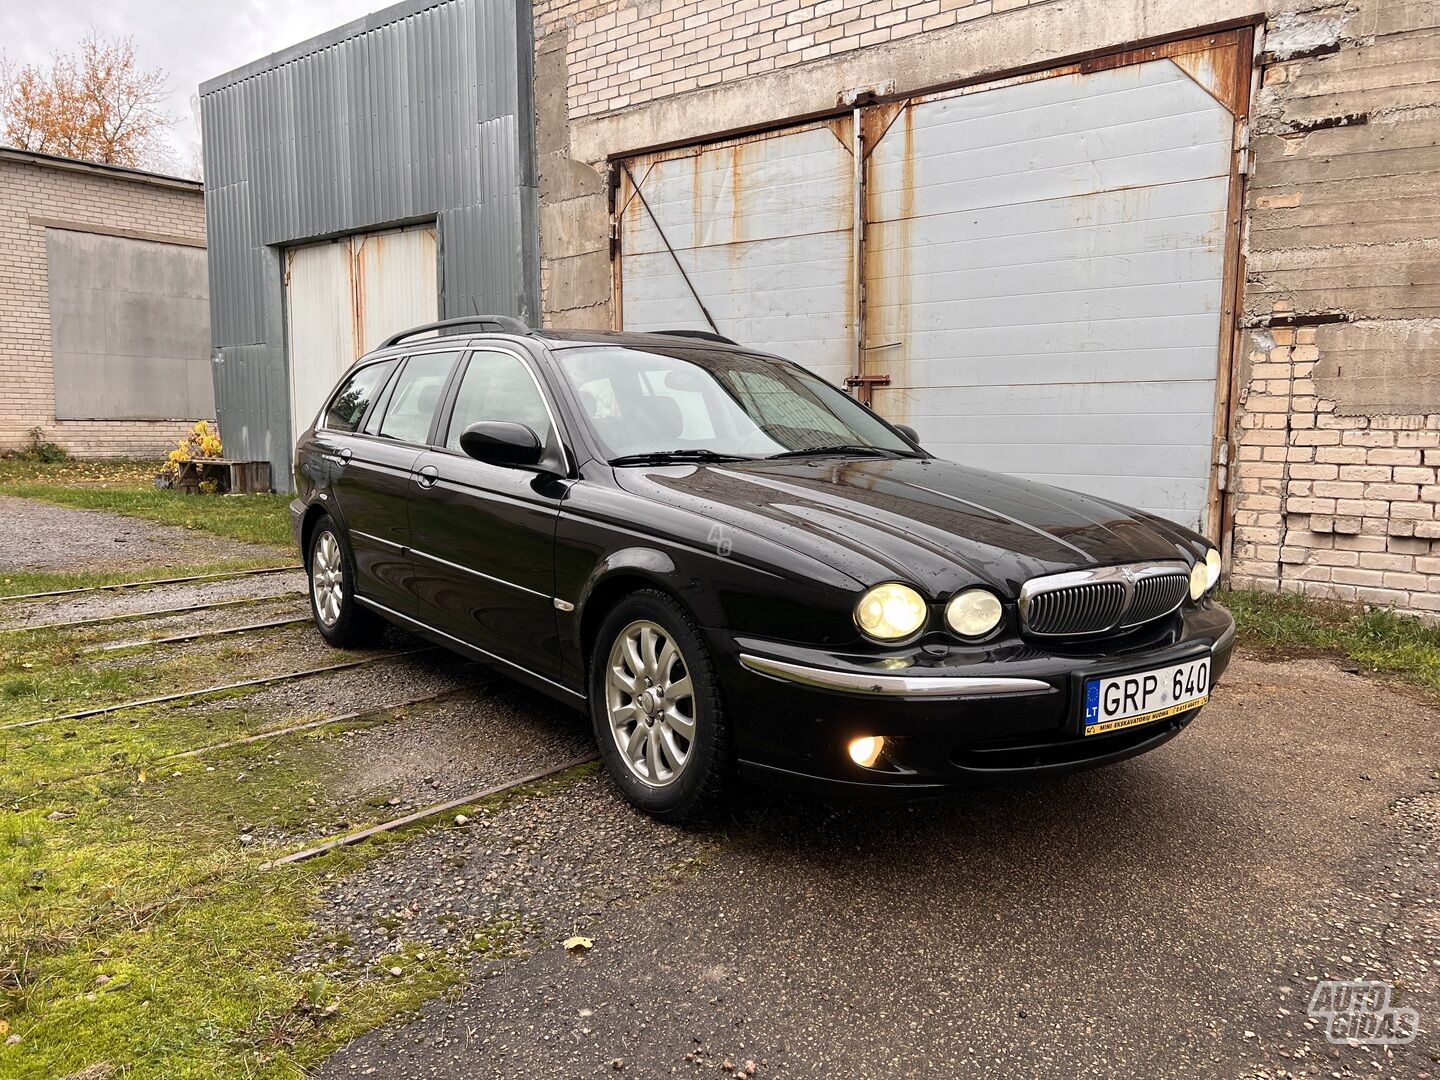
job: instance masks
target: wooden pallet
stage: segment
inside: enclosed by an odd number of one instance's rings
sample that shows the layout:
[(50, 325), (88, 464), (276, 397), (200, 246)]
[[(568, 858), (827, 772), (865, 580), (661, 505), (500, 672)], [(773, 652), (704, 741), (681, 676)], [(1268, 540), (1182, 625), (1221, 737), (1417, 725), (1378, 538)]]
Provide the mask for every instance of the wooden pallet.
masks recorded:
[(215, 481), (219, 493), (236, 494), (269, 493), (272, 489), (270, 463), (263, 461), (246, 461), (218, 458), (183, 461), (179, 463), (179, 471), (174, 483), (175, 489), (192, 494), (199, 493), (203, 482)]

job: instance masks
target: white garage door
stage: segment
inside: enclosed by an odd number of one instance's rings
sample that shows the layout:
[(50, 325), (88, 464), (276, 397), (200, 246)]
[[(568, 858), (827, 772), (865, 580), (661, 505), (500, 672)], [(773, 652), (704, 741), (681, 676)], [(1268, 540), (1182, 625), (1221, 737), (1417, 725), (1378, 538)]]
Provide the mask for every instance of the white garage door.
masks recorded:
[(437, 250), (436, 233), (433, 225), (359, 235), (292, 249), (286, 252), (285, 285), (293, 431), (297, 434), (309, 425), (346, 366), (394, 332), (438, 319)]
[(866, 333), (891, 381), (873, 395), (879, 412), (916, 425), (928, 447), (947, 458), (1102, 495), (1199, 528), (1205, 511), (1210, 478), (1233, 118), (1225, 107), (1168, 58), (1132, 66), (912, 101), (895, 119), (870, 155)]
[(791, 358), (833, 381), (842, 381), (853, 369), (852, 229), (854, 212), (853, 160), (846, 121), (787, 130), (783, 133), (631, 159), (620, 193), (622, 327), (628, 330), (707, 329), (711, 318), (719, 332), (738, 341)]
[[(1227, 282), (1227, 209), (1237, 127), (1249, 82), (1250, 32), (1239, 30), (859, 110), (864, 142), (863, 195), (851, 151), (852, 118), (631, 159), (620, 190), (619, 309), (624, 328), (705, 327), (707, 311), (721, 333), (794, 359), (839, 384), (852, 374), (872, 378), (874, 408), (918, 429), (925, 444), (945, 457), (1109, 497), (1215, 533), (1217, 404), (1229, 391), (1216, 383), (1230, 344), (1221, 331)], [(853, 224), (857, 200), (864, 211), (858, 238)], [(865, 341), (854, 340), (857, 309)]]

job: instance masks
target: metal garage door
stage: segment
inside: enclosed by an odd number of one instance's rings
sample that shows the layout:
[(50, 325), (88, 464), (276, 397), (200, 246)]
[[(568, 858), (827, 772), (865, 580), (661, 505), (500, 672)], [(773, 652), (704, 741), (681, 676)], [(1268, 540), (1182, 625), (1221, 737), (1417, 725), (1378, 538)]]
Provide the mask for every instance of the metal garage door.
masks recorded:
[[(1021, 77), (856, 109), (852, 117), (719, 144), (632, 158), (620, 190), (619, 316), (624, 328), (715, 325), (722, 334), (789, 356), (838, 383), (853, 375), (878, 412), (915, 426), (928, 446), (946, 457), (1106, 496), (1218, 534), (1215, 464), (1223, 446), (1231, 335), (1223, 330), (1235, 289), (1236, 244), (1230, 200), (1250, 73), (1250, 32), (1234, 31), (1091, 60)], [(855, 170), (850, 136), (859, 122), (863, 169)]]
[(1150, 63), (913, 101), (900, 111), (870, 154), (866, 329), (872, 356), (891, 383), (874, 391), (874, 404), (884, 415), (915, 424), (935, 452), (956, 460), (1098, 494), (1198, 527), (1206, 508), (1213, 436), (1233, 118), (1227, 109), (1168, 58)]
[(620, 291), (626, 330), (714, 327), (737, 340), (796, 359), (828, 379), (841, 382), (853, 369), (853, 265), (854, 171), (847, 119), (627, 161), (617, 206), (621, 236)]
[(437, 243), (433, 225), (359, 235), (288, 250), (285, 258), (285, 289), (291, 393), (292, 432), (298, 433), (308, 426), (341, 373), (352, 361), (396, 331), (438, 318)]

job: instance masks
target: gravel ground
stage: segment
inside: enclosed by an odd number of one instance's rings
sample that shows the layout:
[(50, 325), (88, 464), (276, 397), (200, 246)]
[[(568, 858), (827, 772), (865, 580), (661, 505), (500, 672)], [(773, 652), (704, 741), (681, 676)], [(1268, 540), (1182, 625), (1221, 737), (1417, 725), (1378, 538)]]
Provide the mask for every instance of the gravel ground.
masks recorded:
[(390, 818), (427, 805), (449, 800), (541, 770), (589, 752), (594, 747), (587, 720), (579, 714), (502, 678), (491, 678), (484, 688), (414, 710), (412, 718), (355, 731), (337, 762), (340, 768), (330, 790), (336, 797), (384, 796)]
[(0, 570), (106, 571), (215, 561), (217, 544), (223, 544), (226, 557), (257, 559), (274, 557), (279, 565), (292, 559), (295, 554), (263, 545), (218, 540), (214, 536), (107, 512), (69, 508), (0, 494)]
[[(272, 596), (294, 598), (296, 611), (308, 610), (306, 596), (308, 580), (303, 570), (273, 574), (264, 574), (139, 589), (111, 590), (84, 593), (45, 600), (0, 602), (0, 628), (56, 623), (142, 613), (231, 600)], [(202, 612), (189, 612), (180, 617), (193, 629), (198, 621), (212, 617)], [(248, 605), (220, 611), (249, 612), (255, 610)], [(279, 558), (276, 565), (283, 565), (287, 559)]]
[[(395, 853), (338, 883), (327, 893), (317, 932), (300, 960), (308, 966), (338, 965), (368, 971), (400, 941), (452, 957), (467, 955), (481, 943), (475, 977), (488, 979), (518, 964), (524, 953), (586, 928), (607, 909), (644, 901), (718, 846), (714, 837), (665, 827), (632, 812), (615, 798), (603, 776), (590, 773), (554, 792), (529, 796), (495, 809), (482, 809), (467, 821), (416, 837)], [(399, 1075), (405, 1075), (406, 1045), (442, 1034), (456, 1019), (443, 1008), (411, 1027), (386, 1031), (377, 1041)], [(369, 1059), (344, 1050), (330, 1061), (321, 1075), (344, 1075)], [(515, 774), (497, 763), (496, 780)], [(447, 1058), (462, 1070), (464, 1058)]]
[[(595, 950), (580, 961), (553, 944), (499, 969), (479, 963), (458, 1000), (433, 1002), (416, 1022), (384, 1027), (342, 1049), (320, 1071), (326, 1077), (538, 1077), (699, 1075), (752, 1061), (759, 1075), (816, 1076), (1431, 1076), (1436, 1052), (1434, 820), (1437, 712), (1414, 697), (1315, 660), (1275, 664), (1240, 659), (1202, 718), (1181, 739), (1130, 763), (1061, 780), (911, 807), (827, 809), (817, 804), (753, 796), (732, 844), (677, 886), (628, 894), (635, 852), (615, 836), (696, 839), (623, 811), (598, 782), (579, 793), (589, 808), (543, 832), (543, 843), (517, 846), (540, 822), (532, 808), (504, 845), (483, 829), (423, 835), (336, 889), (332, 911), (389, 913), (380, 928), (427, 940), (423, 927), (458, 913), (530, 912), (540, 928), (556, 927), (547, 896), (567, 897), (558, 922), (595, 938)], [(1378, 975), (1404, 981), (1398, 1002), (1421, 1010), (1422, 1037), (1390, 1056), (1325, 1043), (1296, 1016), (1313, 978)], [(346, 924), (364, 955), (383, 947), (363, 918)], [(491, 901), (483, 881), (519, 882)], [(592, 882), (601, 890), (592, 905), (572, 895)], [(532, 869), (519, 879), (507, 875), (516, 859)]]
[[(1406, 1070), (1419, 1067), (1416, 1077), (1434, 1073), (1433, 1056), (1440, 1047), (1434, 1032), (1440, 1021), (1440, 830), (1440, 792), (1430, 791), (1400, 801), (1384, 815), (1384, 842), (1354, 865), (1338, 888), (1321, 898), (1310, 918), (1310, 932), (1297, 948), (1292, 968), (1273, 973), (1281, 992), (1274, 1027), (1255, 1044), (1254, 1076), (1278, 1079), (1328, 1072), (1332, 1076), (1408, 1075)], [(1418, 1041), (1433, 1058), (1429, 1067), (1413, 1049), (1334, 1047), (1323, 1038), (1323, 1022), (1308, 1017), (1306, 1007), (1318, 979), (1381, 980), (1396, 987), (1394, 1005), (1420, 1006), (1423, 1032)]]

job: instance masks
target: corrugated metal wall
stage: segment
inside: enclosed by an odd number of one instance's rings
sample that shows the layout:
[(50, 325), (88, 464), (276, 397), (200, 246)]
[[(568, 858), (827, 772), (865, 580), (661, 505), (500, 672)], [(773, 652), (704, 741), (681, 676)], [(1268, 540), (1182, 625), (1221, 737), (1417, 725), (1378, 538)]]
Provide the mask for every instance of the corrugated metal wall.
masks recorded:
[(281, 250), (309, 240), (412, 222), (435, 221), (440, 245), (440, 310), (443, 318), (480, 311), (534, 317), (538, 309), (538, 246), (533, 141), (531, 13), (528, 0), (409, 0), (206, 83), (201, 88), (216, 403), (228, 456), (270, 460), (279, 484), (289, 475), (292, 448)]

